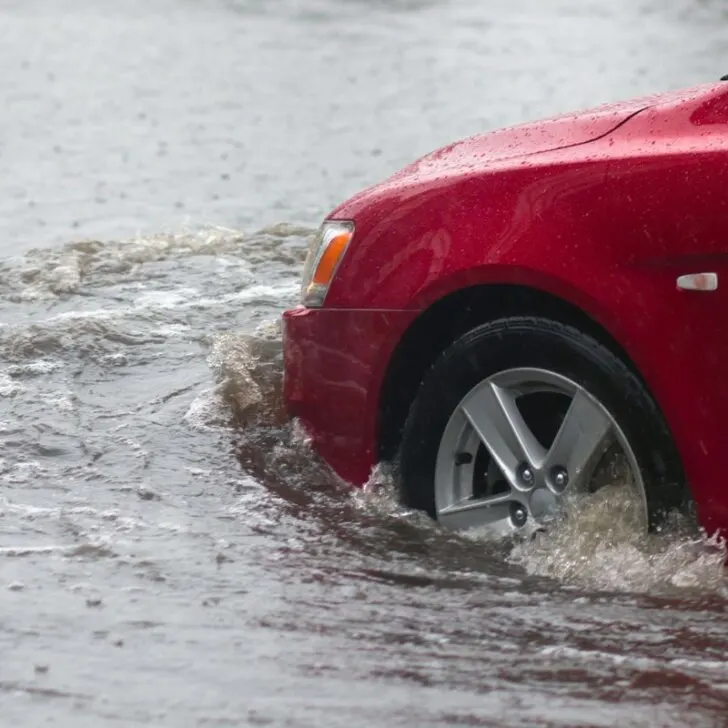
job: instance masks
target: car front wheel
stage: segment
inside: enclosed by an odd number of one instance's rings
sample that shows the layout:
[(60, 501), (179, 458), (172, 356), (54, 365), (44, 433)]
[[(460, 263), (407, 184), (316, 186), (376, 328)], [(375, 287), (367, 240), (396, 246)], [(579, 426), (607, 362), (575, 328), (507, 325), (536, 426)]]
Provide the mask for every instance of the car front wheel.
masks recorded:
[(688, 497), (680, 462), (665, 421), (643, 383), (622, 360), (606, 346), (571, 326), (537, 317), (511, 317), (480, 325), (457, 340), (439, 357), (425, 377), (405, 423), (398, 464), (399, 477), (408, 503), (424, 510), (446, 526), (457, 529), (487, 527), (499, 536), (543, 526), (564, 514), (566, 504), (608, 485), (629, 489), (635, 519), (643, 530), (655, 529), (670, 511), (686, 509)]

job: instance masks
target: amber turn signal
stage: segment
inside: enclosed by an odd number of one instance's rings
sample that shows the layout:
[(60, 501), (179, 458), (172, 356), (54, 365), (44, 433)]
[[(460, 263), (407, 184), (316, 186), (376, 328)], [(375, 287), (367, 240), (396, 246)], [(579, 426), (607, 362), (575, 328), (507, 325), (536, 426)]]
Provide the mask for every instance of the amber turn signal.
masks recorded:
[(354, 234), (354, 224), (347, 221), (325, 221), (312, 241), (304, 269), (302, 292), (302, 303), (308, 307), (321, 307), (327, 292), (342, 258)]
[(314, 272), (313, 279), (313, 283), (317, 285), (329, 285), (332, 279), (338, 263), (352, 236), (352, 232), (345, 232), (337, 235), (331, 240), (322, 255)]

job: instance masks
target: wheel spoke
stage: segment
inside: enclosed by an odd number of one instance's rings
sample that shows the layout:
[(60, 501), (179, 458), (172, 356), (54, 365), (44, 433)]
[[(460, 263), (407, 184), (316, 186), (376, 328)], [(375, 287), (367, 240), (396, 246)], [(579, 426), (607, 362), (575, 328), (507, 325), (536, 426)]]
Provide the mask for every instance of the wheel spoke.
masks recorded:
[(596, 460), (603, 452), (611, 430), (611, 424), (608, 415), (587, 395), (580, 389), (574, 396), (548, 453), (545, 464), (547, 468), (558, 466), (565, 467), (568, 473), (570, 487), (582, 486), (584, 476), (589, 473)]
[(544, 459), (546, 453), (524, 420), (516, 404), (514, 394), (508, 390), (492, 383), (488, 383), (475, 392), (461, 406), (462, 411), (510, 483), (514, 484), (517, 479), (517, 471), (519, 464), (525, 462), (534, 467), (539, 468)]
[(511, 505), (517, 498), (511, 493), (507, 493), (475, 500), (467, 500), (449, 506), (439, 511), (438, 520), (448, 527), (459, 529), (464, 529), (483, 526), (488, 526), (502, 522), (505, 529), (512, 530), (510, 518)]

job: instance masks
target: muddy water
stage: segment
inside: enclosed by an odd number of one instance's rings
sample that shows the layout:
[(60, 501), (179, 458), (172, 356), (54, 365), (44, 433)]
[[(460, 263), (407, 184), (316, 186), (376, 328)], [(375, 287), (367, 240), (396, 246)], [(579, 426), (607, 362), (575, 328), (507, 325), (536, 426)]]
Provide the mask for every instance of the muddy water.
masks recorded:
[(418, 155), (464, 134), (579, 106), (715, 78), (726, 71), (723, 2), (439, 2), (435, 0), (274, 2), (151, 0), (116, 3), (82, 0), (0, 1), (0, 86), (5, 104), (0, 120), (0, 596), (0, 725), (306, 726), (722, 726), (728, 714), (728, 636), (722, 550), (677, 525), (646, 543), (616, 517), (624, 504), (605, 497), (548, 537), (514, 546), (446, 532), (396, 504), (385, 472), (376, 472), (366, 492), (350, 494), (311, 453), (302, 435), (281, 417), (279, 311), (295, 302), (305, 241), (330, 205)]

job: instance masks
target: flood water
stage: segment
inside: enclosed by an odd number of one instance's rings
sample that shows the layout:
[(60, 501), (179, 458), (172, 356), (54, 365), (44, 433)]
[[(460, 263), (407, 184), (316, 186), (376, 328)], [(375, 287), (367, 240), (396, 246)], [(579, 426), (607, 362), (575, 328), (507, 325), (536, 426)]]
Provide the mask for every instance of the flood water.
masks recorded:
[(333, 204), (428, 151), (467, 134), (620, 98), (714, 80), (728, 71), (728, 11), (723, 0), (451, 0), (26, 0), (0, 0), (0, 413), (0, 724), (10, 726), (456, 726), (724, 726), (728, 717), (728, 598), (720, 548), (676, 527), (645, 543), (597, 506), (546, 538), (514, 547), (447, 532), (397, 505), (384, 473), (377, 473), (365, 492), (350, 493), (327, 471), (280, 412), (280, 311), (294, 303), (307, 238)]

